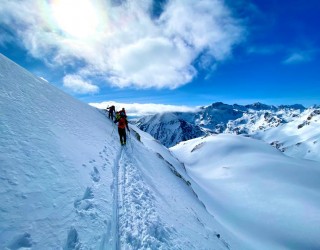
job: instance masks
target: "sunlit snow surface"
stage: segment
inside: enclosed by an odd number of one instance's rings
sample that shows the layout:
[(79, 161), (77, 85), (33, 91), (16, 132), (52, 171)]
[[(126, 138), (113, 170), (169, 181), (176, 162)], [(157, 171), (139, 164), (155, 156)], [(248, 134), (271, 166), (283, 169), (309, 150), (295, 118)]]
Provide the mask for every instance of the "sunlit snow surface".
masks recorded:
[(277, 147), (286, 154), (293, 157), (298, 158), (303, 158), (320, 162), (320, 108), (312, 107), (306, 110), (292, 121), (275, 128), (268, 129), (267, 131), (263, 131), (257, 132), (254, 136), (267, 142), (272, 144)]
[(295, 159), (287, 156), (264, 142), (243, 136), (220, 134), (183, 142), (170, 149), (185, 165), (188, 173), (199, 186), (196, 192), (212, 214), (215, 214), (220, 223), (226, 226), (233, 232), (256, 249), (320, 249), (320, 164), (313, 161)]
[(202, 202), (194, 191), (198, 186), (188, 177), (183, 165), (172, 156), (169, 151), (148, 135), (133, 126), (126, 146), (121, 149), (115, 125), (100, 111), (76, 100), (42, 80), (32, 75), (0, 54), (0, 165), (1, 169), (0, 182), (0, 249), (230, 249), (249, 249), (244, 240), (236, 236), (209, 214)]

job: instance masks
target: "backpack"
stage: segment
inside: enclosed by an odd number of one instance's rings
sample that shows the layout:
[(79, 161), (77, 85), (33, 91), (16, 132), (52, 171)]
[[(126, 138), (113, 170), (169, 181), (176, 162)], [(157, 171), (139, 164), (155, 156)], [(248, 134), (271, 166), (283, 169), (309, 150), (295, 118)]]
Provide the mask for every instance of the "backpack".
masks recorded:
[(118, 127), (122, 129), (123, 129), (127, 126), (126, 125), (127, 122), (125, 117), (121, 117), (118, 122)]

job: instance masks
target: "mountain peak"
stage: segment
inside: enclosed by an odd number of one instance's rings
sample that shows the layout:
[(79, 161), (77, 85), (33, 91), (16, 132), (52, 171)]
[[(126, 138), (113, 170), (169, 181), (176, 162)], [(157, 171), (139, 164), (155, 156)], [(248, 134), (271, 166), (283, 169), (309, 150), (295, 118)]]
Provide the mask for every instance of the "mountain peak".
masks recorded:
[(245, 106), (246, 108), (256, 110), (276, 110), (276, 107), (272, 105), (267, 105), (260, 102), (257, 102), (252, 104), (246, 105)]

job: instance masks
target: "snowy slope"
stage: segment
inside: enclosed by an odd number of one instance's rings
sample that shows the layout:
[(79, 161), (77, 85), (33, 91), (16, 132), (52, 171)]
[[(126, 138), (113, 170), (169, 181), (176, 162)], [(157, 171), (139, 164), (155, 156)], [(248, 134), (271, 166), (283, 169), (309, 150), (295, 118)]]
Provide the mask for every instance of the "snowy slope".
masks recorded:
[(235, 135), (226, 135), (220, 134), (183, 142), (170, 149), (185, 164), (188, 173), (199, 186), (197, 193), (208, 209), (220, 222), (228, 227), (230, 231), (250, 244), (255, 249), (320, 249), (320, 181), (320, 167), (319, 163), (291, 158), (284, 155), (276, 149), (262, 141)]
[(136, 127), (132, 127), (127, 146), (121, 148), (115, 126), (102, 112), (74, 99), (24, 70), (0, 54), (0, 109), (1, 113), (0, 156), (1, 177), (0, 206), (0, 249), (229, 249), (248, 249), (245, 243), (235, 236), (209, 214), (195, 192), (199, 186), (189, 178), (182, 164), (173, 157), (168, 150)]
[(259, 132), (254, 135), (254, 137), (261, 139), (273, 145), (279, 149), (286, 154), (298, 158), (303, 158), (313, 160), (320, 162), (320, 108), (314, 107), (306, 110), (290, 122), (264, 132)]
[(77, 101), (40, 79), (33, 76), (7, 59), (0, 55), (0, 97), (1, 120), (0, 151), (1, 173), (0, 248), (18, 249), (20, 247), (31, 247), (35, 249), (58, 249), (63, 247), (70, 248), (81, 243), (82, 247), (96, 249), (110, 246), (114, 244), (111, 238), (113, 193), (110, 187), (113, 181), (112, 167), (118, 155), (115, 138), (108, 138), (112, 130), (107, 124), (104, 116), (92, 107)]

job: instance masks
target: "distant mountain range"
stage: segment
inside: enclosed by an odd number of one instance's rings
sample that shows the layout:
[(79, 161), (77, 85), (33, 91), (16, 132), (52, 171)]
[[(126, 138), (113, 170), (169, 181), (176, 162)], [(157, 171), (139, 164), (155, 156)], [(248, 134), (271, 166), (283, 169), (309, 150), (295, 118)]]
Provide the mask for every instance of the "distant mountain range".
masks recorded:
[[(136, 122), (137, 126), (144, 131), (149, 133), (167, 147), (171, 147), (180, 142), (210, 134), (217, 134), (222, 133), (246, 135), (264, 140), (273, 145), (284, 152), (293, 150), (289, 138), (295, 137), (294, 144), (302, 145), (305, 141), (312, 140), (313, 149), (319, 140), (315, 138), (320, 136), (320, 129), (319, 125), (320, 117), (320, 106), (315, 106), (307, 108), (300, 104), (275, 106), (263, 104), (258, 102), (250, 105), (231, 105), (220, 102), (216, 102), (211, 105), (199, 108), (193, 112), (174, 112), (157, 114), (143, 117)], [(312, 155), (310, 147), (307, 147), (306, 152), (310, 151), (309, 154)], [(303, 158), (308, 158), (307, 153), (303, 153)], [(313, 155), (311, 159), (318, 158)], [(301, 136), (304, 131), (305, 135)], [(312, 138), (308, 137), (312, 134)], [(309, 131), (314, 129), (314, 132)]]
[(137, 121), (136, 125), (142, 130), (150, 134), (164, 145), (168, 147), (173, 146), (182, 141), (184, 141), (205, 135), (206, 134), (205, 129), (196, 124), (195, 117), (194, 113), (171, 112), (169, 113), (164, 113), (147, 116), (142, 118)]

